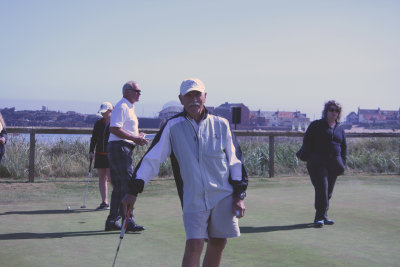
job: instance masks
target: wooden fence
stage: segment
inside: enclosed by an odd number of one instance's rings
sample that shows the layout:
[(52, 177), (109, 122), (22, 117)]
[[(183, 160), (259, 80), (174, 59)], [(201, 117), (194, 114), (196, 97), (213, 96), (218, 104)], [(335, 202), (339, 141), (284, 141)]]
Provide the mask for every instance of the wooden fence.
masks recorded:
[[(30, 134), (30, 144), (29, 167), (29, 182), (34, 182), (35, 158), (35, 149), (36, 141), (35, 134), (85, 134), (92, 135), (92, 128), (71, 128), (39, 127), (7, 127), (7, 133), (17, 133)], [(275, 144), (275, 137), (303, 137), (305, 132), (291, 131), (256, 131), (234, 130), (235, 136), (252, 137), (268, 137), (269, 141), (269, 177), (274, 177), (275, 171), (274, 172)], [(346, 133), (346, 138), (352, 138), (357, 137), (357, 138), (380, 137), (393, 137), (400, 138), (400, 133)], [(157, 133), (159, 129), (140, 129), (141, 132), (149, 133)], [(400, 164), (400, 140), (399, 142), (399, 166)]]

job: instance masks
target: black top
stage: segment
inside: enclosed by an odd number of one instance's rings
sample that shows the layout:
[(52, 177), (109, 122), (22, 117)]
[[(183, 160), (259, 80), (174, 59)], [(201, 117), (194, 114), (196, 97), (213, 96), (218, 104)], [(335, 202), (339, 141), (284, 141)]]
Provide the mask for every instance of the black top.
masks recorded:
[(109, 136), (110, 135), (109, 128), (109, 122), (107, 125), (106, 122), (103, 118), (96, 121), (93, 130), (90, 144), (90, 148), (89, 152), (94, 152), (95, 148), (97, 152), (107, 152), (107, 148)]
[(0, 143), (0, 153), (4, 153), (5, 148), (4, 147), (4, 146), (8, 139), (8, 135), (5, 127), (3, 127), (2, 131), (0, 133), (0, 137), (4, 137), (5, 139), (5, 143), (3, 144), (4, 143)]
[(347, 148), (345, 132), (343, 127), (338, 123), (332, 128), (331, 128), (328, 123), (325, 119), (321, 119), (312, 122), (308, 128), (304, 136), (303, 143), (304, 149), (304, 153), (308, 159), (312, 158), (317, 157), (324, 159), (333, 158), (331, 157), (341, 156), (344, 164), (346, 163), (347, 153)]

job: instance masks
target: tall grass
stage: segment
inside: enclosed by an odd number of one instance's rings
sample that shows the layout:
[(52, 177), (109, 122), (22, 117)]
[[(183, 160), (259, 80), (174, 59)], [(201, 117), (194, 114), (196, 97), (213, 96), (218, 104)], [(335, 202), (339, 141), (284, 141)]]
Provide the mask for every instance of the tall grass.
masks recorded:
[(399, 173), (400, 140), (393, 138), (355, 138), (349, 140), (349, 153), (347, 161), (347, 167), (349, 172), (356, 173)]
[[(35, 155), (35, 178), (56, 177), (85, 177), (88, 173), (89, 162), (88, 158), (89, 144), (88, 140), (76, 139), (48, 141), (37, 141)], [(399, 140), (395, 138), (348, 138), (348, 157), (346, 174), (372, 173), (370, 174), (385, 173), (389, 174), (398, 173), (400, 169), (399, 158)], [(6, 148), (6, 153), (0, 168), (0, 177), (5, 177), (24, 180), (28, 178), (29, 158), (29, 141), (23, 137), (10, 135)], [(295, 154), (301, 144), (302, 138), (279, 137), (275, 139), (275, 175), (279, 176), (292, 175), (307, 175), (306, 164), (298, 160)], [(239, 139), (244, 157), (246, 169), (250, 177), (269, 177), (269, 151), (268, 138), (254, 138), (240, 137)], [(173, 172), (168, 158), (160, 168), (159, 177), (171, 177)], [(137, 164), (145, 153), (149, 145), (135, 148), (133, 158), (133, 166)], [(98, 175), (94, 169), (93, 176)]]
[[(87, 174), (89, 166), (88, 161), (89, 144), (78, 139), (65, 140), (60, 139), (57, 141), (37, 142), (35, 150), (35, 177), (78, 177)], [(24, 136), (17, 135), (17, 136), (10, 135), (9, 139), (6, 145), (6, 153), (3, 160), (2, 166), (0, 166), (0, 177), (12, 177), (18, 179), (23, 179), (27, 178), (29, 169), (29, 140)]]
[[(383, 173), (388, 174), (400, 173), (400, 140), (397, 138), (347, 138), (348, 149), (346, 174), (358, 174), (362, 173), (377, 174)], [(301, 146), (302, 138), (278, 137), (275, 143), (275, 175), (288, 175), (307, 174), (306, 163), (298, 160), (295, 154)], [(247, 170), (249, 176), (259, 176), (264, 177), (269, 175), (269, 146), (267, 141), (248, 138), (243, 138), (240, 143), (244, 156)]]
[[(275, 138), (275, 144), (274, 148), (275, 152), (275, 161), (274, 170), (276, 175), (294, 175), (299, 174), (303, 175), (307, 173), (306, 166), (304, 162), (299, 161), (295, 154), (301, 145), (302, 138), (277, 137), (279, 138)], [(269, 175), (269, 164), (270, 160), (269, 153), (269, 146), (268, 139), (262, 138), (251, 138), (243, 137), (239, 139), (244, 157), (246, 169), (249, 176), (268, 177)]]
[(28, 173), (29, 157), (29, 140), (27, 141), (26, 139), (19, 136), (15, 137), (10, 134), (8, 141), (6, 145), (6, 152), (4, 156), (2, 161), (2, 165), (0, 165), (0, 176), (3, 177), (23, 178), (27, 177)]

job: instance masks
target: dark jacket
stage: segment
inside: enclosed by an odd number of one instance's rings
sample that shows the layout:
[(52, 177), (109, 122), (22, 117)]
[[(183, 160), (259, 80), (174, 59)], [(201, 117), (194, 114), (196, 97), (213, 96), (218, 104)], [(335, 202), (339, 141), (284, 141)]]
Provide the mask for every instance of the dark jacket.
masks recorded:
[(90, 144), (90, 148), (89, 152), (94, 152), (95, 148), (97, 152), (102, 152), (102, 153), (106, 152), (109, 136), (110, 135), (109, 128), (109, 124), (106, 124), (106, 122), (103, 118), (96, 121), (93, 130)]
[(345, 132), (343, 127), (339, 123), (333, 128), (331, 128), (325, 119), (320, 119), (312, 122), (308, 128), (304, 136), (301, 157), (306, 160), (307, 160), (308, 164), (323, 164), (329, 161), (336, 161), (338, 175), (343, 173), (347, 158), (347, 148)]
[[(5, 143), (6, 143), (8, 139), (8, 135), (6, 130), (4, 127), (3, 129), (0, 133), (0, 137), (4, 137), (5, 139)], [(1, 160), (1, 159), (5, 152), (5, 144), (1, 143), (0, 144), (0, 162)]]

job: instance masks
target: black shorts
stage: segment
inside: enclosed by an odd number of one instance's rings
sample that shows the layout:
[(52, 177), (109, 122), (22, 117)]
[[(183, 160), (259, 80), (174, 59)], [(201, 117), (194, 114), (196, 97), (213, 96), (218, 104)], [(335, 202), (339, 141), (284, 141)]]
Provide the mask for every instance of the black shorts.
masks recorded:
[(95, 159), (94, 168), (109, 168), (109, 164), (107, 155), (105, 154), (101, 154), (95, 153)]

